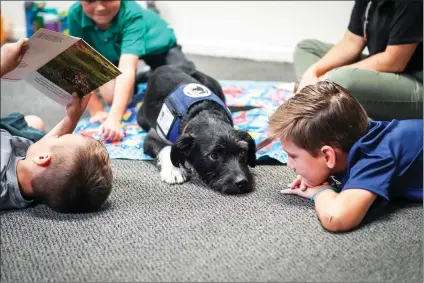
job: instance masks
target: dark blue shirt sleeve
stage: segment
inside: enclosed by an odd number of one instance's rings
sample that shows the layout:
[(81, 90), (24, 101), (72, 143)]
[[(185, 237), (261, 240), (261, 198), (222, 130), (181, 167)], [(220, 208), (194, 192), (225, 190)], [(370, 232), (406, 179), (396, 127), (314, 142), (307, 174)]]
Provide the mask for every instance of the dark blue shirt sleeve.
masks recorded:
[(371, 192), (389, 201), (389, 191), (390, 185), (396, 170), (396, 164), (392, 156), (393, 155), (377, 154), (373, 151), (364, 154), (364, 156), (353, 165), (349, 172), (349, 176), (347, 181), (341, 190), (354, 189), (363, 189)]

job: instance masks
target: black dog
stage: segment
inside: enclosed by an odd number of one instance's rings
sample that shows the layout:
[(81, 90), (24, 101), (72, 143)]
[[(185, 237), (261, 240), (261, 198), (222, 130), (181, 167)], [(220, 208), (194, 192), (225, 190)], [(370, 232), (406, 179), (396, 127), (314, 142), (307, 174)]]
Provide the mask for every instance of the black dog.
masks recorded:
[(225, 105), (225, 98), (221, 87), (216, 80), (196, 70), (190, 76), (178, 67), (169, 65), (157, 68), (149, 79), (144, 101), (137, 118), (138, 124), (144, 129), (149, 131), (144, 143), (144, 152), (157, 159), (162, 180), (170, 184), (186, 182), (189, 174), (186, 167), (187, 164), (196, 171), (200, 178), (213, 189), (230, 194), (234, 194), (250, 192), (253, 188), (253, 178), (249, 170), (248, 165), (254, 168), (256, 159), (255, 154), (255, 142), (247, 132), (234, 129), (230, 111)]

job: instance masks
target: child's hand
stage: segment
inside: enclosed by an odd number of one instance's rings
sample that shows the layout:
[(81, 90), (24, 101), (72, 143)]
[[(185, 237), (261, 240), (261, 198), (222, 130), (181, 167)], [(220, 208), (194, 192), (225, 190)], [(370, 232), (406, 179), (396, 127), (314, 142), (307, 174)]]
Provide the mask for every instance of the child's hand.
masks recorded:
[(105, 141), (106, 140), (113, 141), (117, 141), (121, 140), (124, 136), (124, 133), (122, 129), (120, 121), (109, 117), (103, 122), (104, 123), (100, 126), (99, 133), (103, 135)]
[(14, 70), (21, 62), (24, 55), (28, 49), (27, 39), (21, 39), (17, 42), (4, 44), (1, 48), (1, 77), (8, 73)]
[(314, 187), (308, 187), (304, 190), (303, 191), (300, 187), (290, 188), (284, 189), (279, 192), (282, 194), (288, 194), (297, 195), (306, 198), (310, 199), (316, 192), (325, 187), (327, 187), (330, 185), (327, 183), (322, 184), (322, 185)]
[(296, 179), (290, 184), (289, 184), (288, 188), (293, 189), (299, 188), (300, 190), (305, 191), (308, 187), (306, 183), (304, 181), (301, 175), (297, 175)]
[(90, 123), (102, 123), (106, 120), (108, 116), (108, 112), (104, 111), (97, 111), (90, 119)]
[(66, 107), (66, 114), (65, 118), (74, 123), (77, 123), (80, 119), (85, 110), (88, 103), (91, 97), (91, 93), (87, 95), (85, 95), (81, 100), (79, 97), (76, 93), (73, 93), (72, 98), (72, 103), (68, 104)]

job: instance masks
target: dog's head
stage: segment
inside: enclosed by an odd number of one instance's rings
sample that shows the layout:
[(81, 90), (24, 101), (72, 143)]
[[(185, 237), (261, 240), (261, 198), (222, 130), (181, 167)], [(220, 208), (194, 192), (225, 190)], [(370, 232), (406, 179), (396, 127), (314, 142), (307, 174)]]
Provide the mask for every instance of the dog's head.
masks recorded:
[(195, 132), (195, 136), (189, 133), (183, 134), (173, 145), (171, 151), (171, 162), (177, 167), (182, 165), (186, 160), (194, 168), (199, 176), (207, 185), (216, 190), (229, 194), (238, 194), (250, 192), (253, 188), (254, 182), (248, 166), (254, 167), (256, 159), (255, 152), (255, 142), (247, 132), (243, 131), (235, 130), (227, 124), (217, 122), (213, 128), (199, 125)]

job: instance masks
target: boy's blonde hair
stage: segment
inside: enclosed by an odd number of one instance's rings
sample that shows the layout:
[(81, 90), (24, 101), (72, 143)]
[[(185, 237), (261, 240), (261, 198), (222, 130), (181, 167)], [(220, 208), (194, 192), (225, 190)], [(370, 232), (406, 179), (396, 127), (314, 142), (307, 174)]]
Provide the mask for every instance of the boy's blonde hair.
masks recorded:
[(89, 212), (98, 210), (106, 200), (110, 194), (112, 187), (112, 171), (108, 152), (102, 143), (90, 137), (84, 137), (86, 140), (86, 145), (70, 153), (69, 149), (61, 147), (54, 148), (55, 158), (52, 159), (52, 163), (39, 175), (32, 180), (32, 187), (36, 198), (54, 210), (60, 212)]
[(357, 140), (364, 135), (368, 127), (368, 118), (366, 112), (359, 102), (342, 87), (334, 83), (328, 81), (324, 81), (316, 84), (304, 87), (300, 92), (281, 105), (270, 118), (269, 123), (269, 129), (271, 136), (284, 140), (288, 139), (297, 146), (307, 151), (315, 157), (323, 145), (327, 145), (340, 148), (345, 152), (349, 152), (350, 149)]

